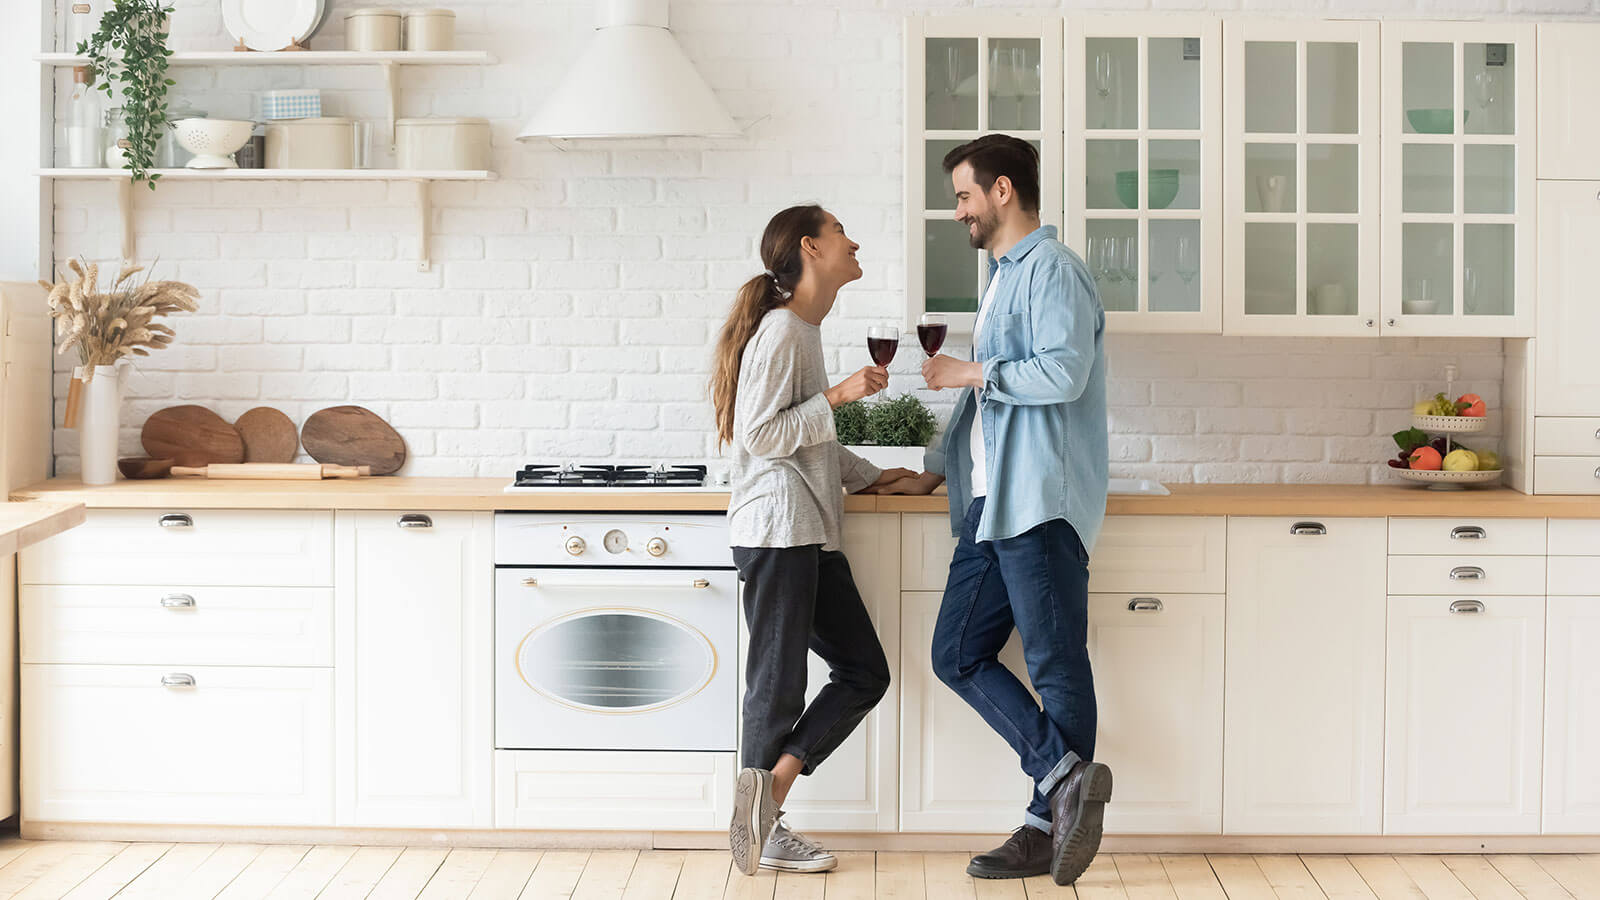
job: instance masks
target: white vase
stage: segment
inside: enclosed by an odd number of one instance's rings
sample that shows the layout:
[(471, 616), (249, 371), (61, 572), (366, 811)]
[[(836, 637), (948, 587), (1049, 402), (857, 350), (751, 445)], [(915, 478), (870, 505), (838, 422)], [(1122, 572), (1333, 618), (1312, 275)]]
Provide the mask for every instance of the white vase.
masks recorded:
[[(116, 479), (119, 448), (120, 407), (122, 390), (129, 368), (127, 362), (119, 362), (114, 365), (93, 367), (93, 378), (82, 385), (78, 417), (78, 422), (82, 483), (96, 485), (113, 483)], [(88, 374), (85, 367), (74, 369), (74, 377), (81, 380)]]
[(925, 447), (902, 447), (871, 445), (848, 445), (847, 449), (881, 469), (886, 469), (900, 467), (919, 472), (923, 471)]

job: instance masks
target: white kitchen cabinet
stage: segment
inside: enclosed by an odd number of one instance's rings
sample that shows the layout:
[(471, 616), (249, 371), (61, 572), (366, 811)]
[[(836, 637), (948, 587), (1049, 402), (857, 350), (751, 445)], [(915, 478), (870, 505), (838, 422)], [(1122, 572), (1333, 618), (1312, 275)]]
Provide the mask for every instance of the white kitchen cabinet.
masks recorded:
[(1042, 223), (1062, 227), (1062, 21), (1059, 17), (981, 16), (908, 17), (905, 26), (905, 136), (906, 328), (914, 329), (922, 312), (945, 313), (952, 333), (970, 334), (979, 300), (987, 284), (987, 254), (970, 246), (967, 227), (953, 219), (955, 196), (941, 162), (950, 149), (991, 132), (1003, 132), (1032, 143), (1040, 152), (1040, 212)]
[(1532, 23), (1388, 22), (1383, 23), (1383, 331), (1388, 336), (1533, 337), (1535, 329), (1535, 31)]
[(1090, 555), (1090, 593), (1158, 592), (1204, 594), (1222, 594), (1226, 588), (1226, 518), (1218, 516), (1135, 516), (1107, 516)]
[(713, 831), (726, 829), (731, 818), (738, 759), (734, 752), (661, 752), (643, 751), (495, 750), (494, 755), (496, 793), (494, 826), (501, 829), (646, 831)]
[[(1600, 703), (1600, 656), (1593, 651), (1600, 643), (1600, 593), (1583, 596), (1556, 596), (1553, 592), (1547, 601), (1547, 623), (1542, 828), (1545, 833), (1600, 834)], [(1600, 557), (1596, 557), (1594, 569), (1600, 572)], [(1589, 590), (1599, 590), (1593, 581)]]
[[(900, 831), (1002, 833), (1020, 826), (1034, 789), (1032, 779), (1022, 772), (1016, 753), (965, 701), (937, 679), (932, 668), (930, 647), (943, 593), (907, 592), (901, 595), (901, 645), (903, 649), (900, 668), (901, 730), (900, 764), (901, 786)], [(1029, 684), (1019, 638), (1014, 633), (999, 657), (1025, 684)]]
[(492, 824), (492, 703), (491, 584), (492, 513), (340, 511), (336, 523), (336, 634), (338, 817), (339, 824), (426, 827), (486, 827)]
[(22, 731), (23, 817), (29, 821), (329, 825), (333, 825), (333, 674), (327, 669), (65, 665), (22, 665), (21, 697), (28, 719)]
[(1228, 518), (1228, 568), (1223, 829), (1231, 834), (1377, 834), (1381, 827), (1384, 680), (1386, 520), (1373, 519)]
[(1224, 634), (1225, 596), (1219, 595), (1163, 594), (1157, 595), (1091, 594), (1088, 644), (1094, 673), (1098, 713), (1096, 759), (1111, 766), (1116, 781), (1114, 801), (1106, 807), (1105, 829), (1117, 833), (1220, 833), (1222, 825), (1223, 759)]
[(1538, 60), (1538, 179), (1600, 179), (1600, 160), (1595, 149), (1600, 143), (1600, 120), (1594, 115), (1593, 92), (1596, 84), (1600, 84), (1600, 55), (1594, 51), (1600, 46), (1600, 26), (1564, 21), (1543, 23), (1537, 25)]
[(1424, 518), (1389, 518), (1389, 554), (1394, 555), (1451, 555), (1468, 553), (1498, 556), (1543, 556), (1546, 551), (1546, 520), (1493, 518), (1478, 519)]
[[(797, 829), (827, 831), (895, 831), (898, 819), (898, 678), (891, 675), (890, 687), (878, 705), (817, 770), (796, 780), (784, 805)], [(844, 517), (843, 543), (855, 581), (893, 671), (900, 656), (899, 596), (900, 518), (897, 514), (849, 514)], [(809, 656), (806, 702), (811, 702), (828, 680), (828, 666), (813, 652)], [(741, 699), (743, 694), (746, 653), (739, 652)], [(748, 648), (748, 635), (741, 612), (740, 645)]]
[(1065, 85), (1067, 150), (1066, 243), (1081, 254), (1096, 282), (1109, 331), (1219, 333), (1222, 326), (1222, 24), (1215, 17), (1096, 15), (1071, 17), (1067, 23)]
[(1384, 789), (1385, 831), (1392, 834), (1529, 834), (1540, 829), (1541, 723), (1545, 628), (1544, 597), (1501, 597), (1395, 596), (1388, 599), (1388, 631)]
[(900, 589), (907, 591), (943, 591), (946, 587), (950, 563), (958, 540), (951, 535), (950, 518), (945, 514), (903, 514), (901, 518), (901, 560)]
[[(1600, 334), (1600, 302), (1596, 302), (1593, 286), (1593, 254), (1600, 241), (1600, 180), (1585, 181), (1541, 182), (1538, 186), (1539, 210), (1538, 252), (1540, 297), (1535, 362), (1535, 414), (1539, 417), (1600, 417), (1600, 366), (1595, 363), (1595, 335)], [(1549, 450), (1535, 446), (1537, 455), (1545, 455)], [(1535, 431), (1542, 432), (1545, 424), (1539, 421)], [(1585, 150), (1592, 156), (1596, 151), (1592, 145)], [(1595, 442), (1596, 452), (1600, 452), (1600, 441)], [(1582, 118), (1593, 118), (1587, 110)], [(1594, 81), (1585, 90), (1593, 91)]]
[(1377, 336), (1380, 282), (1380, 135), (1379, 26), (1377, 22), (1239, 19), (1224, 22), (1225, 111), (1224, 248), (1224, 331), (1229, 334)]
[(1392, 594), (1415, 594), (1469, 596), (1544, 594), (1546, 579), (1546, 559), (1542, 556), (1463, 556), (1393, 556), (1388, 560), (1388, 591)]

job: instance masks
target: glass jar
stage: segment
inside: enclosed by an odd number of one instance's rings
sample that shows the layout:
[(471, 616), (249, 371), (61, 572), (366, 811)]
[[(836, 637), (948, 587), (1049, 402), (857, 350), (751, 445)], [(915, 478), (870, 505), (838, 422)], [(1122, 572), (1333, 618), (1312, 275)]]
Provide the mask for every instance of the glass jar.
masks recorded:
[(106, 110), (104, 126), (105, 140), (105, 162), (107, 167), (114, 169), (125, 168), (126, 152), (130, 145), (128, 127), (122, 107), (113, 107)]

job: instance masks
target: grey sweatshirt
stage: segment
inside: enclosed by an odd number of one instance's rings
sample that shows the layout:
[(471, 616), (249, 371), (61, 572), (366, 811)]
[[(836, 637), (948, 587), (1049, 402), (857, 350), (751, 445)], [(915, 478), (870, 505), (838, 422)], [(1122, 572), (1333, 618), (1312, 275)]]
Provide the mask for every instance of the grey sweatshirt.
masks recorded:
[(854, 492), (873, 484), (882, 471), (838, 444), (832, 411), (824, 392), (828, 387), (819, 327), (811, 325), (786, 308), (768, 311), (743, 353), (735, 403), (729, 520), (733, 547), (793, 547), (820, 543), (827, 550), (840, 550), (844, 490)]

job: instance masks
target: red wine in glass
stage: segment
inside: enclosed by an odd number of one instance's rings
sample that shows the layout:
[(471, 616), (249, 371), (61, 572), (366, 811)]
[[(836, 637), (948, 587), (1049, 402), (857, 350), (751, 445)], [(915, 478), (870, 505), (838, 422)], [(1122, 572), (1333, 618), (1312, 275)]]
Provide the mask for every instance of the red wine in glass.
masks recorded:
[(927, 356), (932, 357), (938, 353), (947, 335), (948, 325), (944, 323), (924, 323), (917, 326), (919, 340)]
[(868, 328), (867, 344), (869, 353), (875, 364), (881, 367), (886, 366), (893, 360), (898, 349), (899, 337), (899, 332), (897, 328), (889, 326), (873, 326)]

